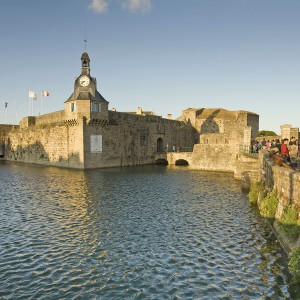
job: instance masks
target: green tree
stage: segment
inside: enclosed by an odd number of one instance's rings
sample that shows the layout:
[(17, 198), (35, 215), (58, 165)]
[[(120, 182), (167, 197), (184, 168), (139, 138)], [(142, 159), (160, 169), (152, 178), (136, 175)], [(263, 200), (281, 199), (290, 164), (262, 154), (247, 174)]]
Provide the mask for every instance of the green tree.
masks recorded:
[(265, 136), (277, 136), (277, 134), (273, 131), (266, 130), (262, 130), (258, 132), (258, 136), (260, 137)]

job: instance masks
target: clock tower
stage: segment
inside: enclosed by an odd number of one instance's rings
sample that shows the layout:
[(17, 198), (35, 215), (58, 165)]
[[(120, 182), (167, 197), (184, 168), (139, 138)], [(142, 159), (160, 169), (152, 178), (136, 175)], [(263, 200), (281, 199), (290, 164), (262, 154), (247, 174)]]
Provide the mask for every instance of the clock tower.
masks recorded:
[(81, 74), (75, 79), (74, 88), (73, 92), (67, 101), (65, 101), (65, 109), (66, 119), (69, 120), (81, 118), (86, 117), (87, 123), (96, 121), (97, 122), (103, 120), (108, 120), (108, 103), (101, 94), (97, 91), (97, 83), (96, 78), (90, 76), (90, 59), (88, 54), (85, 50), (81, 57)]

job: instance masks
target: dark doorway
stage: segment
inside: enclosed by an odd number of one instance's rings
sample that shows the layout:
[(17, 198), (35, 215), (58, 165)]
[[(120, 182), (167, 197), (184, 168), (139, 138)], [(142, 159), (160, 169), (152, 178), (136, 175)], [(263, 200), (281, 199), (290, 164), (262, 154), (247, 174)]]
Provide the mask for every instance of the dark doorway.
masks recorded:
[(164, 148), (163, 150), (163, 139), (162, 138), (158, 138), (157, 141), (157, 152), (160, 153), (158, 152), (163, 152)]

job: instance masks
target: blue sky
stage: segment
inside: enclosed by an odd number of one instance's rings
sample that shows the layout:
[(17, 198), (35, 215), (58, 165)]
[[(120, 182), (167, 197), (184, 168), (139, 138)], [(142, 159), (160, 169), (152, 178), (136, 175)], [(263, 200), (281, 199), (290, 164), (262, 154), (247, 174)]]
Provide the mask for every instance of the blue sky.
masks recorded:
[[(0, 124), (5, 122), (4, 102), (8, 102), (6, 113), (7, 123), (17, 122), (29, 112), (28, 89), (41, 93), (41, 89), (49, 91), (52, 96), (44, 98), (43, 107), (44, 113), (63, 109), (63, 103), (73, 91), (74, 78), (80, 74), (80, 58), (84, 48), (83, 40), (86, 28), (92, 76), (97, 78), (98, 90), (110, 103), (110, 108), (115, 108), (119, 111), (134, 111), (139, 105), (145, 110), (152, 110), (165, 117), (169, 112), (178, 117), (183, 109), (190, 107), (203, 107), (253, 111), (260, 115), (260, 128), (280, 132), (280, 124), (290, 124), (299, 128), (300, 72), (300, 0), (55, 0), (49, 1), (31, 0), (0, 1), (0, 30), (1, 38), (0, 57), (2, 58), (0, 79)], [(40, 113), (40, 99), (35, 104), (35, 113)]]

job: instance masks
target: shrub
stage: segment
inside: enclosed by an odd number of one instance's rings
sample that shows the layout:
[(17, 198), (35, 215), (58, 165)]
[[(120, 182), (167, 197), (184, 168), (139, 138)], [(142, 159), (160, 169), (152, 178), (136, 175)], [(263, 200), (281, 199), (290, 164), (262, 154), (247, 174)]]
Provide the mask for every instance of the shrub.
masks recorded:
[(297, 282), (300, 282), (300, 247), (298, 246), (294, 246), (296, 247), (293, 247), (289, 256), (290, 258), (288, 265), (288, 267), (290, 271), (294, 276)]
[(277, 212), (278, 203), (279, 201), (277, 197), (277, 193), (275, 189), (274, 190), (268, 193), (267, 194), (262, 203), (260, 210), (260, 212), (263, 217), (270, 218), (275, 218), (276, 210)]
[(274, 131), (266, 130), (262, 130), (258, 132), (258, 136), (260, 137), (263, 136), (276, 136), (276, 133)]
[(288, 206), (284, 208), (283, 213), (279, 221), (280, 221), (280, 228), (286, 233), (287, 237), (293, 241), (297, 239), (300, 234), (300, 221), (298, 221), (298, 212), (290, 206)]
[(262, 190), (262, 184), (258, 182), (252, 182), (251, 185), (250, 190), (248, 194), (249, 199), (251, 204), (255, 205), (257, 204), (259, 192)]

